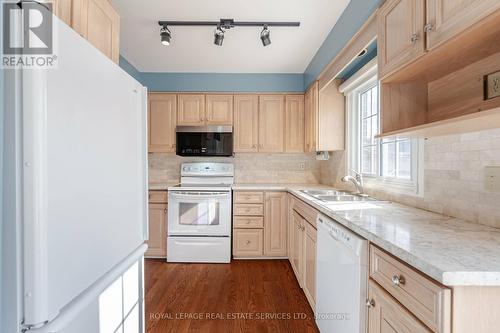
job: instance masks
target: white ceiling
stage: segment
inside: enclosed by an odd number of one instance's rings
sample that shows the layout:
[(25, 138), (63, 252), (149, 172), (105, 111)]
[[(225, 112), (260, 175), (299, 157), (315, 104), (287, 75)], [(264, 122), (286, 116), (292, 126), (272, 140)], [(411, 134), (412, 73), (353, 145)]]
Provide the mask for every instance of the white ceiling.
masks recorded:
[[(121, 20), (120, 53), (141, 72), (198, 72), (221, 73), (303, 73), (312, 58), (340, 16), (350, 0), (177, 0), (150, 0), (146, 1), (130, 0), (113, 0), (113, 4), (120, 14)], [(281, 28), (271, 27), (271, 45), (263, 48), (259, 35), (262, 29), (258, 27), (236, 27), (226, 32), (223, 46), (219, 47), (213, 44), (213, 27), (170, 27), (172, 34), (171, 45), (166, 47), (160, 44), (158, 20), (202, 20), (217, 21), (221, 18), (233, 18), (238, 21), (300, 21), (300, 27)]]

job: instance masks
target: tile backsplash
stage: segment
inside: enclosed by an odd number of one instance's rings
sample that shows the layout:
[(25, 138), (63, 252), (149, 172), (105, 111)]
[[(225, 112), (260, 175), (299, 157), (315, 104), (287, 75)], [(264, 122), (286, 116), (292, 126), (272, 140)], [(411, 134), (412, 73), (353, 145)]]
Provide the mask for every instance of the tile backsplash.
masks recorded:
[(235, 164), (235, 183), (291, 183), (314, 184), (319, 183), (320, 173), (320, 162), (316, 160), (314, 154), (275, 154), (253, 153), (237, 153), (234, 158), (228, 157), (211, 157), (207, 158), (199, 157), (181, 157), (171, 153), (153, 153), (149, 155), (149, 179), (150, 183), (177, 183), (180, 179), (180, 167), (181, 163), (190, 162), (201, 162), (205, 161), (216, 162), (230, 162)]
[[(489, 130), (464, 134), (430, 138), (425, 141), (424, 156), (424, 191), (423, 196), (414, 196), (397, 194), (381, 188), (368, 188), (367, 193), (384, 200), (389, 200), (478, 223), (500, 228), (500, 193), (487, 191), (484, 186), (484, 171), (486, 166), (500, 166), (500, 129)], [(320, 171), (321, 177), (319, 182), (339, 187), (346, 187), (339, 179), (345, 174), (345, 152), (334, 153), (330, 161), (321, 163)]]

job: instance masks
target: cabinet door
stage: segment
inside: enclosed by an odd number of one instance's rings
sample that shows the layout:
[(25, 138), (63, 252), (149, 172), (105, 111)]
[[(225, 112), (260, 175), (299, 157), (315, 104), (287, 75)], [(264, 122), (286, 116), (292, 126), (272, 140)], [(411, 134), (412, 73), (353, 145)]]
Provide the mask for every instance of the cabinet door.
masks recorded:
[(316, 124), (318, 112), (319, 105), (319, 101), (318, 82), (316, 81), (307, 91), (305, 95), (305, 152), (311, 152), (316, 151), (316, 146), (317, 124)]
[(500, 8), (500, 1), (496, 0), (427, 0), (427, 17), (426, 22), (427, 40), (427, 48), (431, 49), (437, 46), (453, 37)]
[(178, 104), (177, 121), (178, 125), (183, 126), (203, 126), (205, 123), (205, 96), (201, 94), (179, 94), (178, 97)]
[(259, 117), (258, 96), (256, 95), (234, 95), (234, 152), (257, 152), (258, 150)]
[(259, 152), (284, 152), (284, 122), (285, 118), (284, 101), (284, 96), (280, 95), (261, 95), (259, 98)]
[(52, 3), (53, 8), (52, 9), (54, 14), (58, 17), (69, 26), (71, 26), (72, 10), (72, 0), (51, 0), (50, 3)]
[(233, 95), (206, 95), (206, 125), (233, 125)]
[(148, 95), (148, 135), (149, 141), (148, 152), (175, 152), (175, 132), (177, 112), (177, 96), (174, 94), (162, 94), (154, 93)]
[(93, 45), (116, 63), (119, 63), (119, 44), (120, 18), (118, 14), (114, 9), (109, 1), (105, 0), (72, 0), (72, 27)]
[(390, 72), (401, 67), (414, 60), (424, 53), (424, 37), (423, 33), (424, 23), (424, 4), (425, 0), (387, 0), (378, 12), (378, 38), (377, 36), (379, 54), (378, 58), (379, 76), (381, 78)]
[(263, 250), (263, 229), (233, 229), (233, 256), (249, 256), (253, 257), (258, 256), (262, 256)]
[(303, 223), (306, 223), (299, 214), (294, 211), (292, 217), (292, 222), (291, 226), (293, 230), (291, 231), (293, 248), (291, 250), (292, 261), (291, 261), (293, 269), (300, 286), (302, 285), (303, 261), (302, 254), (303, 256), (303, 234), (302, 227)]
[(303, 258), (304, 258), (303, 263), (304, 267), (303, 272), (304, 276), (303, 283), (303, 289), (306, 296), (313, 310), (315, 309), (316, 289), (316, 241), (317, 231), (308, 223), (304, 220), (304, 226), (305, 228), (303, 238), (304, 236), (304, 247), (303, 249), (304, 253)]
[(269, 256), (286, 256), (287, 248), (287, 236), (286, 213), (286, 192), (265, 192), (264, 235), (264, 255)]
[(426, 333), (431, 332), (428, 328), (421, 323), (409, 312), (392, 298), (392, 297), (374, 282), (369, 279), (369, 299), (371, 303), (368, 313), (368, 333)]
[(286, 95), (285, 112), (285, 152), (304, 152), (304, 95)]
[(149, 230), (148, 249), (145, 256), (156, 257), (166, 257), (167, 251), (167, 232), (166, 228), (167, 224), (167, 205), (163, 204), (149, 204)]

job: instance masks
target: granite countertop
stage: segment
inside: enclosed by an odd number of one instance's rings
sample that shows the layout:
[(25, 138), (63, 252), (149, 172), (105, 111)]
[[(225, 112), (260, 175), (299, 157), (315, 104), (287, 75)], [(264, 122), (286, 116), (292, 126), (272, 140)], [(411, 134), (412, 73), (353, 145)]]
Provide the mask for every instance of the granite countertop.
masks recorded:
[(156, 191), (154, 190), (160, 191), (164, 191), (168, 190), (168, 187), (174, 186), (180, 183), (178, 182), (167, 182), (161, 183), (159, 182), (157, 183), (152, 182), (148, 184), (148, 190)]
[(338, 203), (326, 204), (299, 191), (303, 189), (325, 188), (325, 185), (250, 184), (235, 184), (232, 189), (239, 190), (286, 190), (351, 230), (446, 286), (500, 286), (500, 229), (480, 225), (415, 208), (385, 201), (365, 202)]

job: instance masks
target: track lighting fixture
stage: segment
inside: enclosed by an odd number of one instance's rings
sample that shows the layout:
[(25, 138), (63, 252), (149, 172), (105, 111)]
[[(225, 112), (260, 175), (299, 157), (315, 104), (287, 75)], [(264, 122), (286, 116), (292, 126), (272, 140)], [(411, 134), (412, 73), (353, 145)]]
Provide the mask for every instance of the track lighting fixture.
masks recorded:
[(219, 26), (218, 26), (215, 31), (214, 34), (214, 44), (220, 46), (222, 46), (224, 38), (224, 33), (223, 29)]
[(268, 25), (264, 25), (264, 27), (260, 35), (260, 36), (263, 46), (267, 46), (270, 44), (271, 44), (270, 36), (270, 32), (267, 26)]
[(170, 45), (171, 35), (171, 33), (167, 26), (162, 26), (161, 31), (160, 29), (161, 43), (162, 45), (166, 46)]
[(221, 19), (218, 21), (160, 21), (158, 22), (161, 27), (161, 41), (163, 45), (170, 45), (171, 33), (167, 26), (216, 26), (216, 29), (214, 33), (214, 44), (220, 46), (223, 44), (225, 30), (228, 30), (235, 27), (264, 27), (260, 34), (261, 41), (265, 47), (271, 44), (270, 35), (270, 31), (268, 27), (272, 26), (285, 27), (296, 27), (300, 26), (300, 22), (237, 22), (232, 19)]

